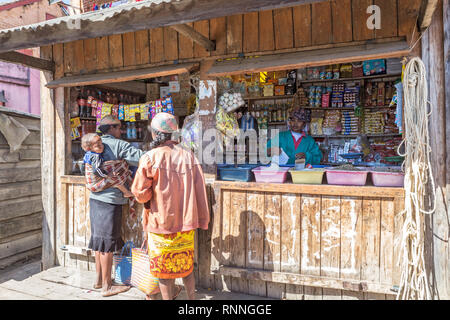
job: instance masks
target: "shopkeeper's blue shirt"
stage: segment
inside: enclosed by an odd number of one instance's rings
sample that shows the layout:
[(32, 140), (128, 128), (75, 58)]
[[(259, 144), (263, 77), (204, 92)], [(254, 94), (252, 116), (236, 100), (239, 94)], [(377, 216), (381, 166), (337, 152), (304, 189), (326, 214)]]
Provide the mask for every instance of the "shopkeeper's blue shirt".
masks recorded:
[(281, 131), (278, 136), (279, 140), (277, 144), (269, 140), (267, 144), (267, 148), (274, 147), (279, 147), (283, 149), (283, 150), (289, 158), (288, 163), (286, 164), (295, 165), (295, 154), (302, 152), (306, 155), (305, 164), (319, 165), (322, 158), (322, 153), (319, 148), (319, 147), (315, 141), (312, 137), (307, 135), (303, 137), (297, 149), (295, 147), (294, 142), (291, 131)]
[[(132, 146), (129, 142), (116, 138), (108, 134), (101, 136), (101, 138), (104, 145), (104, 150), (101, 156), (103, 161), (118, 160), (126, 160), (129, 166), (138, 166), (139, 160), (143, 153), (143, 151)], [(91, 192), (89, 198), (112, 204), (124, 204), (128, 203), (129, 199), (124, 197), (122, 192), (117, 188), (113, 187), (99, 192)]]

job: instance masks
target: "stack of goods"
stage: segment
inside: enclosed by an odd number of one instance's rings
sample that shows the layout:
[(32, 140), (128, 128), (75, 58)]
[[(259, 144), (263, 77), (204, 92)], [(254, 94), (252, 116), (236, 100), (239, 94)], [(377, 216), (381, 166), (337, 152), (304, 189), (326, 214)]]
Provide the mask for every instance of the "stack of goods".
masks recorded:
[(375, 112), (366, 112), (364, 119), (364, 132), (367, 134), (380, 134), (384, 133), (384, 114), (381, 112), (377, 111)]
[(343, 101), (345, 89), (345, 84), (343, 83), (334, 83), (332, 89), (332, 93), (331, 106), (334, 108), (339, 108), (343, 107)]
[(311, 113), (310, 132), (313, 135), (323, 135), (322, 124), (323, 126), (324, 116), (324, 111), (320, 110), (313, 110)]
[(322, 108), (328, 108), (330, 105), (332, 91), (332, 87), (330, 86), (326, 86), (328, 87), (323, 87), (322, 100), (321, 104)]
[(344, 103), (344, 107), (348, 107), (355, 108), (359, 105), (359, 90), (360, 90), (358, 86), (354, 86), (356, 87), (346, 87), (344, 93), (343, 99)]
[(361, 62), (357, 63), (352, 63), (352, 77), (356, 78), (363, 77), (364, 73), (363, 72), (363, 63)]
[(385, 82), (385, 105), (388, 106), (391, 104), (395, 91), (395, 87), (393, 82)]
[(383, 74), (386, 74), (386, 60), (384, 59), (377, 59), (373, 60), (363, 61), (363, 67), (364, 75), (367, 76)]
[(332, 135), (336, 133), (336, 131), (340, 131), (341, 130), (337, 130), (340, 126), (341, 115), (341, 111), (337, 110), (329, 110), (325, 112), (325, 117), (323, 121), (322, 128), (324, 134), (327, 135)]
[(340, 65), (338, 64), (332, 66), (333, 75), (333, 79), (339, 79), (340, 77)]
[(309, 102), (309, 106), (311, 107), (320, 108), (322, 105), (322, 92), (323, 90), (321, 86), (311, 86), (309, 89), (309, 96), (308, 94)]
[(385, 83), (383, 82), (378, 82), (377, 95), (377, 106), (384, 106), (385, 104)]
[(343, 78), (351, 78), (353, 74), (352, 73), (352, 64), (342, 64), (340, 67), (340, 77)]
[(313, 67), (311, 68), (307, 68), (307, 79), (310, 80), (316, 80), (320, 79), (320, 69), (317, 67)]
[(393, 82), (369, 82), (366, 84), (365, 91), (364, 104), (368, 107), (383, 107), (388, 106), (391, 102), (395, 92), (395, 88)]
[(377, 84), (373, 82), (368, 82), (365, 86), (364, 105), (367, 107), (372, 107), (376, 106), (377, 98)]
[(384, 139), (378, 139), (372, 142), (371, 145), (373, 152), (369, 154), (365, 160), (368, 162), (377, 162), (375, 161), (385, 162), (384, 157), (392, 157), (398, 155), (397, 150), (398, 147), (401, 142), (402, 138), (393, 138), (388, 140)]
[(396, 114), (394, 109), (389, 109), (385, 114), (385, 120), (384, 133), (398, 133), (399, 131), (395, 121)]
[(301, 87), (299, 87), (296, 94), (294, 98), (294, 105), (298, 105), (299, 106), (304, 107), (308, 106), (308, 98), (305, 89)]
[(341, 134), (346, 135), (350, 135), (359, 134), (359, 119), (355, 114), (353, 111), (343, 111), (342, 114), (341, 122), (342, 128)]

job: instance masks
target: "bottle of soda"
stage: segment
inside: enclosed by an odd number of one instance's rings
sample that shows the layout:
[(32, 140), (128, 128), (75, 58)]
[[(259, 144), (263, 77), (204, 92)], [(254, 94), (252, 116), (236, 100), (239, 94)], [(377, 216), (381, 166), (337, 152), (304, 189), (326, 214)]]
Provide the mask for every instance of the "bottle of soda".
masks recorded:
[(127, 122), (127, 133), (126, 135), (127, 139), (131, 139), (132, 135), (131, 126), (130, 127), (130, 122)]
[(135, 124), (134, 121), (131, 125), (131, 139), (137, 139), (137, 133)]
[(85, 106), (85, 100), (83, 96), (82, 90), (80, 90), (78, 94), (77, 101), (78, 106), (79, 110), (79, 117), (85, 117), (86, 113)]
[(91, 91), (88, 89), (87, 89), (85, 98), (86, 104), (86, 109), (87, 117), (90, 117), (92, 113), (92, 110), (91, 105), (93, 97), (91, 95)]
[(142, 139), (143, 137), (143, 132), (142, 127), (143, 126), (139, 125), (137, 131), (138, 129), (137, 133), (137, 137), (138, 139)]

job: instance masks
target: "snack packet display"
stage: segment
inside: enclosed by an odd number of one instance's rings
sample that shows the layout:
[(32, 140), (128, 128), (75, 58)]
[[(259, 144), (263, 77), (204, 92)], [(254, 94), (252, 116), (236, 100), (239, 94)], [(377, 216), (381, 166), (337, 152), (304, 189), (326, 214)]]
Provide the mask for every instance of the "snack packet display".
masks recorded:
[(239, 136), (239, 126), (236, 118), (234, 114), (233, 113), (227, 114), (223, 108), (219, 106), (217, 111), (216, 114), (216, 128), (227, 137), (233, 138)]
[(166, 100), (167, 112), (173, 114), (174, 114), (174, 110), (172, 97), (169, 95), (168, 95), (165, 100)]
[(120, 120), (124, 120), (124, 105), (119, 105), (118, 112), (118, 119)]
[(124, 105), (124, 120), (126, 121), (130, 121), (130, 105)]
[(150, 105), (150, 114), (151, 118), (154, 118), (157, 112), (156, 111), (156, 105), (155, 101), (152, 101)]

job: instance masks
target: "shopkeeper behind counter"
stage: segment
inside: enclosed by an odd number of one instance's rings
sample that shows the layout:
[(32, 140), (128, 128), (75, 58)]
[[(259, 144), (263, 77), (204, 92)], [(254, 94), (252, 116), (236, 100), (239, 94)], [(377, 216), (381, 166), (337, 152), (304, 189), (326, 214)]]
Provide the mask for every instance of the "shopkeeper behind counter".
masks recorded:
[(305, 133), (305, 125), (311, 121), (311, 110), (300, 108), (295, 108), (290, 114), (287, 122), (288, 130), (280, 132), (278, 136), (278, 142), (274, 139), (269, 140), (267, 144), (268, 155), (274, 160), (278, 156), (278, 161), (280, 165), (286, 165), (284, 164), (294, 165), (296, 159), (305, 159), (305, 165), (319, 165), (322, 158), (322, 154), (317, 144), (313, 138)]

